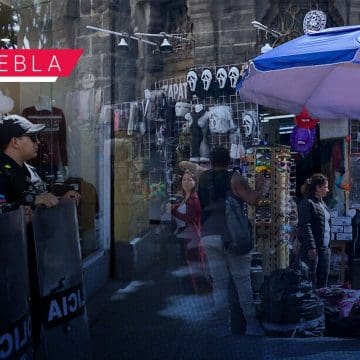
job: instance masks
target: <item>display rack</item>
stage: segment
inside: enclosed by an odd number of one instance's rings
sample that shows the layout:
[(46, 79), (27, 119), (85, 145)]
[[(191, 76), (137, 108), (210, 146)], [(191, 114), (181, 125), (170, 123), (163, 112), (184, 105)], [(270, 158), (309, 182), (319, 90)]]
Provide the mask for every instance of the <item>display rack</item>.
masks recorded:
[(252, 223), (256, 250), (262, 253), (264, 274), (267, 274), (276, 269), (281, 269), (286, 268), (289, 264), (289, 254), (292, 244), (292, 229), (291, 224), (295, 215), (292, 196), (295, 186), (295, 178), (291, 175), (294, 171), (294, 162), (291, 156), (290, 148), (285, 146), (277, 147), (259, 146), (253, 148), (251, 152), (248, 156), (248, 164), (247, 168), (249, 185), (253, 188), (261, 192), (267, 200), (261, 206), (251, 207), (248, 208), (248, 214), (249, 218)]

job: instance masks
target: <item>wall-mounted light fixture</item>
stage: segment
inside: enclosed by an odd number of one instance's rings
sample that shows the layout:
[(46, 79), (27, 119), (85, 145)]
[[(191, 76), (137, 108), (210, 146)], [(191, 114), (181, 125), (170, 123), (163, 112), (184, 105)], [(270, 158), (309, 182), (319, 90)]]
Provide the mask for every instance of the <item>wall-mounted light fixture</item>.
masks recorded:
[(118, 48), (121, 50), (128, 50), (129, 46), (126, 40), (126, 39), (130, 39), (135, 40), (138, 42), (140, 42), (153, 46), (158, 46), (158, 44), (154, 42), (142, 39), (136, 36), (130, 35), (126, 33), (118, 32), (88, 25), (86, 28), (93, 30), (102, 32), (119, 36), (121, 37), (120, 41), (118, 44)]
[(265, 25), (260, 22), (253, 20), (255, 21), (251, 21), (252, 26), (257, 29), (265, 31), (266, 33), (271, 35), (277, 39), (278, 38), (282, 36), (283, 36), (283, 34), (273, 29), (272, 29)]
[[(147, 33), (141, 33), (137, 32), (132, 35), (130, 35), (124, 32), (119, 32), (101, 28), (88, 25), (86, 28), (97, 31), (104, 32), (109, 34), (113, 34), (121, 37), (117, 47), (121, 50), (127, 51), (129, 48), (128, 40), (130, 39), (156, 47), (160, 50), (161, 53), (171, 53), (173, 49), (173, 45), (171, 44), (169, 40), (173, 39), (179, 42), (191, 42), (191, 40), (178, 34), (168, 34), (164, 32), (160, 32), (159, 34)], [(162, 42), (159, 44), (155, 42), (144, 39), (144, 37), (155, 37), (162, 38)]]

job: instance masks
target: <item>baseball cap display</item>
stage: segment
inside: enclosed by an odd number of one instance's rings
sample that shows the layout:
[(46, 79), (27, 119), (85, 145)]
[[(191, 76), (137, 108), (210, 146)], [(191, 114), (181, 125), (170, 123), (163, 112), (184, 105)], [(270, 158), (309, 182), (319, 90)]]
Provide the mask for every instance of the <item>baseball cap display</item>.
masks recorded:
[(45, 125), (41, 124), (34, 124), (30, 122), (30, 121), (23, 117), (18, 115), (13, 114), (9, 115), (0, 118), (0, 145), (8, 144), (13, 137), (19, 137), (23, 136), (27, 134), (35, 134), (40, 132), (45, 129)]

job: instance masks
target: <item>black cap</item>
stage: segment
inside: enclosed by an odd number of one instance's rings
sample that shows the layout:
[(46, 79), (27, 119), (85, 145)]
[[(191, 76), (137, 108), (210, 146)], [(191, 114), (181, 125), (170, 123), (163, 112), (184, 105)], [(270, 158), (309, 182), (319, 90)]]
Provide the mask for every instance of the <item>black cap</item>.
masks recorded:
[(35, 134), (40, 132), (45, 129), (45, 125), (41, 124), (32, 124), (30, 121), (23, 117), (18, 115), (13, 114), (11, 115), (7, 115), (0, 119), (0, 146), (6, 145), (10, 142), (13, 137), (19, 137), (23, 136), (27, 134)]

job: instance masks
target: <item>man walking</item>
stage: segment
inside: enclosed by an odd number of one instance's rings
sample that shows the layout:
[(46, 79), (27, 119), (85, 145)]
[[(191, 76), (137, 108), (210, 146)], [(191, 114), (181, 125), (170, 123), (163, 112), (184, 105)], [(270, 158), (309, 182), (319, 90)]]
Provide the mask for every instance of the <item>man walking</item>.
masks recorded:
[[(237, 255), (225, 246), (226, 222), (226, 198), (229, 190), (241, 200), (251, 205), (256, 205), (262, 198), (260, 194), (249, 187), (247, 183), (240, 174), (235, 172), (231, 174), (228, 170), (230, 163), (229, 151), (225, 148), (215, 148), (211, 154), (211, 169), (205, 170), (195, 164), (183, 163), (179, 164), (197, 171), (200, 175), (198, 192), (202, 211), (201, 223), (202, 229), (202, 243), (205, 249), (213, 284), (214, 312), (214, 327), (224, 335), (230, 332), (229, 321), (229, 293), (228, 282), (230, 277), (235, 285), (238, 295), (240, 304), (247, 324), (246, 335), (258, 336), (264, 334), (257, 320), (253, 300), (250, 275), (251, 259), (251, 254)], [(193, 169), (194, 165), (198, 168)]]

